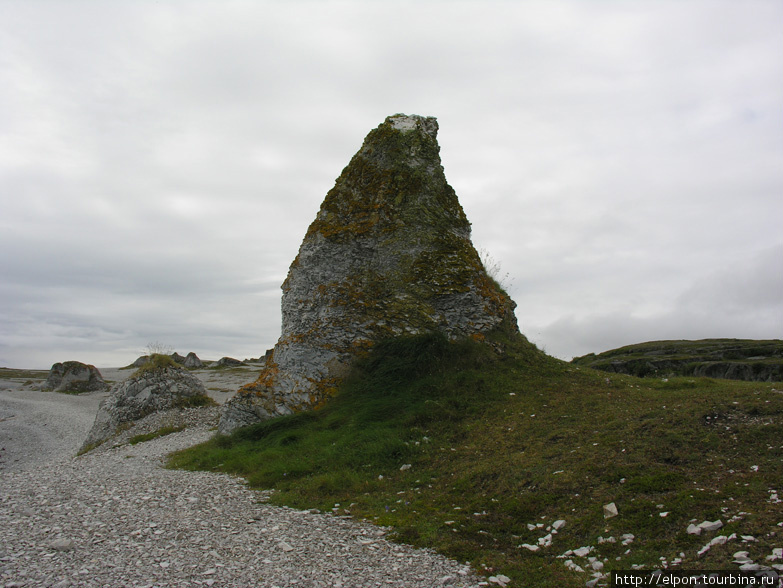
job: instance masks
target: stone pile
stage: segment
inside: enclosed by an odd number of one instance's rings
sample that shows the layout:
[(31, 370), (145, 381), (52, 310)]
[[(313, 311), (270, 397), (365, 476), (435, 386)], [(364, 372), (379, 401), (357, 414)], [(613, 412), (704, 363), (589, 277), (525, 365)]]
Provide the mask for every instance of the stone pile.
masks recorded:
[(162, 462), (168, 453), (207, 440), (212, 434), (209, 423), (134, 446), (102, 447), (79, 458), (0, 476), (0, 586), (34, 588), (167, 586), (173, 588), (220, 586), (355, 588), (373, 586), (405, 588), (477, 588), (481, 582), (468, 567), (430, 552), (388, 542), (383, 529), (342, 517), (264, 505), (265, 494), (252, 491), (240, 479), (222, 474), (163, 469)]

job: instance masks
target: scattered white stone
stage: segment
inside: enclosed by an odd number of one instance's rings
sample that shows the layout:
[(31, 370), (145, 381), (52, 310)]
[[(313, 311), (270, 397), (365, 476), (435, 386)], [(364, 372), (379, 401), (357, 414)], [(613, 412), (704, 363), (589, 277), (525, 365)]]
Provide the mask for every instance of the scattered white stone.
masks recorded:
[(75, 545), (74, 541), (70, 539), (63, 538), (59, 538), (51, 542), (50, 547), (57, 551), (70, 551), (74, 549)]
[(752, 467), (751, 465), (751, 470), (755, 472), (758, 472), (759, 470), (759, 466), (757, 465), (753, 465)]
[(754, 542), (758, 540), (753, 536), (747, 535), (742, 535), (741, 538), (743, 542)]
[(586, 557), (593, 549), (592, 545), (587, 547), (581, 547), (575, 550), (573, 550), (573, 555), (577, 556), (578, 557)]
[(622, 541), (622, 545), (628, 545), (634, 541), (635, 537), (633, 534), (623, 534), (621, 537)]
[(723, 523), (720, 519), (712, 522), (706, 520), (701, 523), (698, 526), (704, 530), (709, 532), (718, 530), (723, 527)]
[(599, 544), (608, 543), (616, 543), (616, 538), (612, 536), (605, 538), (604, 538), (600, 536), (598, 538), (598, 542)]
[(569, 559), (564, 562), (564, 565), (568, 568), (572, 570), (577, 572), (584, 573), (585, 570), (580, 566), (576, 564), (571, 560)]
[(604, 563), (600, 561), (597, 560), (590, 563), (591, 566), (593, 570), (598, 571), (602, 570), (604, 567)]
[(743, 565), (741, 564), (753, 563), (753, 560), (748, 557), (749, 553), (748, 551), (739, 551), (733, 554), (733, 563)]
[(724, 535), (720, 535), (713, 538), (709, 543), (710, 546), (718, 545), (722, 545), (726, 544), (729, 538), (730, 537), (728, 537)]
[(611, 518), (619, 515), (618, 510), (616, 504), (613, 502), (603, 506), (603, 514), (605, 519)]
[(754, 563), (747, 563), (740, 566), (739, 569), (743, 571), (756, 571), (761, 569), (761, 565)]
[(669, 512), (662, 512), (658, 515), (663, 518), (664, 518), (668, 516)]
[(535, 524), (532, 524), (528, 523), (527, 525), (527, 529), (531, 531), (533, 531), (537, 528)]
[[(0, 466), (0, 585), (75, 587), (80, 586), (224, 586), (290, 586), (294, 584), (312, 586), (384, 586), (405, 579), (405, 588), (431, 588), (444, 585), (438, 581), (447, 576), (456, 578), (451, 588), (479, 587), (480, 581), (469, 568), (436, 554), (385, 541), (381, 528), (336, 516), (316, 514), (265, 504), (267, 494), (250, 489), (241, 478), (212, 472), (189, 472), (161, 467), (169, 453), (203, 442), (213, 436), (214, 421), (189, 423), (205, 411), (188, 409), (178, 418), (187, 419), (188, 429), (138, 445), (103, 446), (79, 458), (72, 457), (86, 434), (101, 398), (96, 395), (89, 412), (70, 419), (67, 409), (61, 416), (72, 428), (63, 428), (63, 442), (56, 452), (37, 455), (35, 461), (11, 471)], [(149, 415), (124, 434), (129, 437), (161, 428), (170, 414)], [(35, 512), (35, 524), (18, 524), (23, 508)], [(63, 547), (74, 546), (69, 552), (59, 552), (51, 545), (60, 537)], [(296, 547), (290, 554), (277, 547), (282, 541)], [(358, 543), (357, 538), (375, 539), (375, 543), (366, 547)], [(79, 403), (92, 400), (85, 396)]]
[(488, 582), (496, 584), (500, 586), (505, 587), (511, 580), (510, 578), (504, 575), (498, 575), (494, 576), (491, 576), (488, 578)]
[(547, 534), (547, 535), (538, 539), (538, 544), (544, 547), (551, 545), (552, 541), (552, 536), (551, 534)]
[(400, 471), (405, 471), (411, 469), (412, 465), (410, 464), (404, 464), (400, 468), (399, 467)]
[(687, 527), (687, 533), (689, 534), (696, 535), (700, 535), (702, 531), (702, 527), (696, 525), (692, 523)]
[(525, 543), (519, 546), (523, 548), (530, 550), (529, 551), (535, 552), (539, 550), (541, 546), (537, 545), (533, 545)]
[(566, 522), (565, 520), (556, 520), (552, 525), (553, 530), (558, 531), (565, 526)]

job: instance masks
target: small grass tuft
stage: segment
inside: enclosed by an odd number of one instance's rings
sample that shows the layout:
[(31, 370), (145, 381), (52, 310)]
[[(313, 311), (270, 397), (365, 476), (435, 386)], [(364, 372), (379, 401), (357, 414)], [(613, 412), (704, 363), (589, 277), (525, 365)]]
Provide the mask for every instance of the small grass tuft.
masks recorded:
[(183, 396), (177, 399), (174, 404), (174, 408), (195, 408), (211, 406), (217, 406), (218, 404), (214, 399), (207, 395), (203, 394), (196, 394), (198, 395), (187, 396)]
[(149, 433), (136, 435), (129, 439), (129, 444), (134, 445), (139, 443), (149, 441), (164, 436), (184, 430), (185, 426), (165, 426), (157, 430)]
[(161, 370), (171, 367), (181, 367), (168, 355), (157, 353), (149, 355), (149, 359), (146, 363), (139, 367), (135, 373), (137, 375), (150, 371)]

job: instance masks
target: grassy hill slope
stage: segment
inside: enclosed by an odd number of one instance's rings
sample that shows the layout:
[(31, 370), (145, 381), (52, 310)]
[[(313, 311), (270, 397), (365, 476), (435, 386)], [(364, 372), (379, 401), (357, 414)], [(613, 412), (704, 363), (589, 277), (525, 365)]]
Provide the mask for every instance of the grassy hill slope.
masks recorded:
[[(744, 549), (752, 560), (769, 565), (766, 559), (783, 541), (783, 446), (783, 385), (687, 378), (640, 379), (582, 368), (545, 356), (522, 337), (496, 334), (489, 345), (470, 341), (449, 343), (437, 335), (395, 339), (380, 344), (354, 371), (337, 397), (322, 409), (260, 423), (175, 455), (170, 466), (233, 472), (246, 477), (253, 486), (277, 489), (272, 502), (302, 508), (317, 508), (394, 527), (397, 541), (435, 548), (488, 574), (502, 573), (512, 578), (511, 586), (582, 586), (596, 574), (618, 569), (671, 567), (737, 570), (731, 554)], [(722, 520), (721, 530), (696, 536), (685, 532), (690, 522)], [(715, 535), (733, 538), (696, 556)], [(615, 502), (620, 515), (605, 520), (602, 505)], [(552, 528), (554, 521), (566, 521), (558, 531)]]
[(694, 341), (684, 340), (656, 341), (627, 346), (597, 354), (591, 354), (573, 359), (572, 364), (617, 373), (624, 373), (641, 377), (677, 375), (686, 376), (702, 376), (753, 381), (783, 381), (783, 340), (706, 339)]

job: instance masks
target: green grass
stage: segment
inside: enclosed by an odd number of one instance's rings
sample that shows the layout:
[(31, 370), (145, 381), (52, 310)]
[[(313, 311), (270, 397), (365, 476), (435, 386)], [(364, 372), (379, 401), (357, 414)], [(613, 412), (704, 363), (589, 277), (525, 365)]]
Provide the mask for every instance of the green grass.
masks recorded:
[[(467, 341), (449, 343), (437, 335), (395, 339), (378, 344), (370, 355), (358, 364), (337, 395), (323, 409), (270, 420), (179, 453), (170, 458), (171, 467), (226, 471), (245, 476), (254, 487), (276, 489), (271, 501), (298, 508), (319, 508), (393, 527), (397, 541), (429, 547), (472, 565), (483, 574), (504, 573), (518, 586), (582, 586), (591, 576), (568, 570), (557, 556), (582, 546), (596, 547), (590, 555), (606, 561), (605, 571), (643, 565), (649, 570), (684, 553), (682, 568), (733, 569), (731, 554), (741, 549), (761, 563), (783, 536), (781, 505), (769, 502), (770, 489), (783, 494), (783, 397), (774, 384), (687, 378), (640, 379), (581, 368), (545, 356), (520, 336), (493, 335), (490, 343), (506, 352), (498, 354), (489, 345)], [(686, 535), (690, 520), (723, 520), (726, 534), (754, 535), (759, 541), (715, 546), (701, 559), (695, 553), (712, 537)], [(550, 546), (531, 553), (520, 544), (534, 544), (558, 518), (567, 521)], [(601, 507), (613, 501), (620, 515), (605, 521)], [(619, 537), (628, 532), (636, 537), (631, 545), (622, 545)], [(598, 543), (598, 537), (617, 537), (617, 543)], [(575, 563), (587, 568), (587, 558), (572, 557)]]
[(129, 444), (134, 445), (139, 443), (149, 441), (164, 436), (184, 430), (185, 426), (166, 426), (150, 433), (135, 435), (129, 439)]
[(209, 396), (204, 394), (197, 394), (195, 395), (179, 397), (174, 403), (174, 408), (196, 408), (208, 406), (216, 406), (217, 402)]
[(179, 368), (180, 366), (168, 355), (156, 353), (149, 356), (149, 360), (136, 370), (135, 375), (138, 375), (149, 371), (162, 370), (169, 367)]
[(49, 372), (48, 370), (31, 370), (7, 368), (0, 368), (0, 379), (13, 380), (43, 380), (47, 379)]
[(709, 375), (726, 374), (733, 367), (732, 379), (746, 379), (760, 381), (774, 379), (783, 375), (783, 340), (706, 339), (693, 341), (685, 340), (653, 341), (626, 346), (601, 353), (597, 355), (593, 353), (572, 359), (572, 364), (611, 372), (619, 372), (642, 377), (648, 376), (659, 377), (668, 375), (691, 376), (695, 374)]

